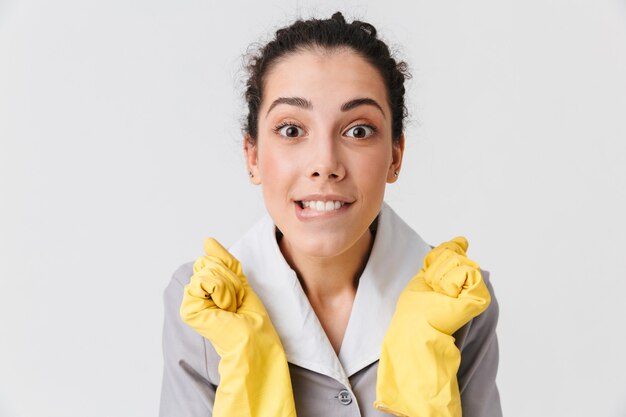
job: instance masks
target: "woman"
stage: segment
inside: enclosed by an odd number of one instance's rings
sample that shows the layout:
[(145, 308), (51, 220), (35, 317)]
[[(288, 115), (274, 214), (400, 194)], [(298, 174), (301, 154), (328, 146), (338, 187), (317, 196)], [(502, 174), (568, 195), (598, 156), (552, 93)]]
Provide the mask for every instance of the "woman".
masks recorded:
[[(406, 115), (404, 97), (405, 63), (395, 61), (371, 24), (355, 21), (348, 25), (339, 12), (330, 19), (299, 21), (276, 32), (276, 38), (267, 44), (250, 63), (246, 95), (249, 112), (245, 129), (244, 152), (251, 182), (261, 186), (268, 215), (227, 251), (208, 245), (224, 260), (247, 287), (259, 296), (258, 311), (268, 316), (262, 324), (281, 349), (273, 352), (270, 361), (257, 351), (257, 364), (270, 363), (279, 375), (283, 360), (288, 365), (286, 391), (292, 392), (298, 416), (383, 416), (384, 407), (371, 407), (379, 393), (394, 384), (381, 384), (379, 361), (386, 348), (395, 349), (400, 344), (384, 339), (393, 327), (400, 294), (419, 270), (431, 248), (383, 202), (385, 186), (398, 180), (404, 149), (403, 121)], [(215, 397), (221, 395), (217, 387), (239, 367), (228, 374), (225, 353), (216, 354), (224, 345), (193, 330), (180, 317), (181, 303), (193, 290), (183, 290), (205, 265), (181, 265), (165, 292), (165, 320), (163, 342), (165, 364), (160, 416), (212, 416)], [(446, 343), (454, 343), (461, 360), (450, 384), (458, 387), (464, 417), (502, 415), (495, 379), (499, 355), (495, 330), (499, 311), (487, 273), (483, 271), (484, 283), (492, 296), (487, 308), (453, 333)], [(239, 335), (222, 321), (222, 334)], [(403, 360), (395, 354), (385, 356), (386, 360)], [(262, 384), (264, 378), (254, 377), (253, 383)], [(211, 297), (202, 292), (196, 301)]]

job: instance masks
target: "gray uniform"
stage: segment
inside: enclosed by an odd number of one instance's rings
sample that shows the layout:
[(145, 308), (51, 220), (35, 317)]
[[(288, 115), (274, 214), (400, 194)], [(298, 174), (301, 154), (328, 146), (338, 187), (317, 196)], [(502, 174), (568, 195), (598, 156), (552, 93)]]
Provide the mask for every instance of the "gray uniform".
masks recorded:
[[(270, 217), (266, 216), (229, 249), (241, 262), (249, 282), (264, 304), (282, 342), (289, 365), (298, 417), (338, 416), (355, 417), (390, 416), (374, 409), (378, 362), (382, 340), (391, 320), (399, 294), (420, 268), (430, 246), (401, 219), (387, 204), (383, 203), (378, 220), (375, 241), (365, 269), (361, 275), (351, 314), (339, 354), (335, 353), (294, 272), (285, 261), (276, 242), (275, 227)], [(179, 311), (184, 287), (193, 273), (192, 262), (183, 265), (176, 271), (164, 294), (165, 314), (163, 337), (164, 369), (160, 409), (160, 417), (190, 417), (211, 416), (219, 375), (217, 370), (219, 358), (211, 343), (181, 321)], [(457, 375), (461, 394), (463, 417), (502, 417), (499, 394), (495, 381), (498, 364), (498, 344), (496, 332), (498, 305), (487, 271), (482, 273), (493, 300), (487, 310), (469, 322), (454, 334), (456, 344), (461, 352), (461, 364)]]

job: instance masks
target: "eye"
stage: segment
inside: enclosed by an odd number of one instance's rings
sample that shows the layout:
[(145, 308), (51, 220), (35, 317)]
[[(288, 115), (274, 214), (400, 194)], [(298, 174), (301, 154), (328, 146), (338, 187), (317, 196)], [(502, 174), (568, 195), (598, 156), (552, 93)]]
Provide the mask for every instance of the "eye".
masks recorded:
[(290, 123), (287, 123), (276, 126), (274, 129), (274, 131), (282, 136), (290, 138), (296, 138), (304, 135), (304, 129), (294, 124)]
[(347, 136), (352, 137), (358, 139), (363, 139), (372, 135), (376, 132), (376, 128), (374, 126), (366, 125), (356, 125), (349, 129), (346, 133)]

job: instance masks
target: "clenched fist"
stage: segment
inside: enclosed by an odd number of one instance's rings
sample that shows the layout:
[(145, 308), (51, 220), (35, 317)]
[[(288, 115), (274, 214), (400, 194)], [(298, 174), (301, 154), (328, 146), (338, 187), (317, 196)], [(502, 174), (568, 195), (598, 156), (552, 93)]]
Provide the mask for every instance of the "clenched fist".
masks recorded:
[(249, 285), (238, 260), (214, 239), (208, 238), (204, 243), (205, 254), (195, 261), (191, 280), (185, 287), (180, 311), (181, 319), (211, 342), (221, 358), (219, 365), (220, 382), (216, 392), (213, 417), (296, 417), (295, 408), (288, 366), (281, 342), (261, 301)]
[(460, 363), (460, 353), (454, 342), (453, 333), (487, 308), (491, 299), (478, 265), (466, 256), (468, 241), (462, 237), (457, 237), (434, 248), (425, 256), (424, 265), (412, 279), (400, 295), (393, 318), (383, 341), (377, 379), (377, 397), (374, 408), (399, 416), (420, 417), (461, 417), (460, 395), (456, 376)]

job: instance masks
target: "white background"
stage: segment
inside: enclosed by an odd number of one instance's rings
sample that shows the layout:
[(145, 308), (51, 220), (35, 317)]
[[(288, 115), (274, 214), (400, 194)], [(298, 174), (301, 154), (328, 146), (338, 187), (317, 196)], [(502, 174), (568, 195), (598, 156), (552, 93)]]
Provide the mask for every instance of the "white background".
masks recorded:
[(300, 16), (330, 17), (334, 10), (372, 23), (409, 64), (414, 77), (408, 84), (409, 120), (405, 161), (398, 183), (389, 187), (386, 200), (430, 243), (435, 244), (461, 233), (470, 239), (470, 256), (490, 271), (501, 310), (499, 326), (500, 362), (498, 380), (505, 416), (626, 416), (625, 304), (626, 276), (626, 4), (616, 0), (435, 1), (243, 2), (128, 0), (0, 1), (0, 417), (156, 416), (161, 384), (162, 292), (177, 266), (201, 254), (203, 239), (211, 234), (229, 246), (263, 214), (260, 190), (249, 184), (241, 153), (240, 119), (244, 116), (241, 59), (250, 43), (267, 39), (274, 30)]

